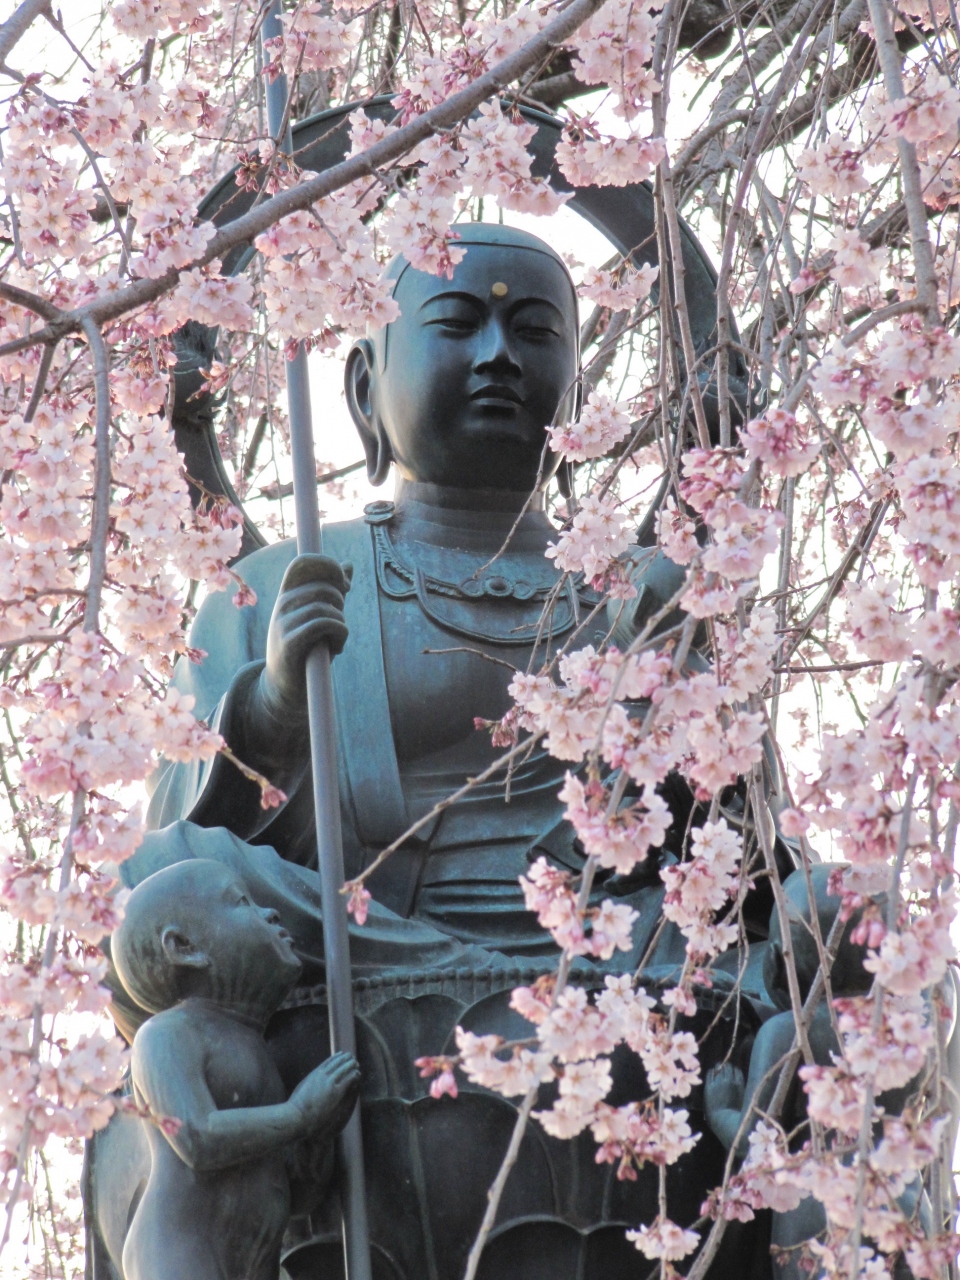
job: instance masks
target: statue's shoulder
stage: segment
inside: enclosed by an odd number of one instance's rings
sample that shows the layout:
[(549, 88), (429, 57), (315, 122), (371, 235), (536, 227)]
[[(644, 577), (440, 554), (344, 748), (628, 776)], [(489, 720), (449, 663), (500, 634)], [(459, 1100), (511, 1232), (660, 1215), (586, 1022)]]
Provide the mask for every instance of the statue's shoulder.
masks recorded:
[[(204, 678), (223, 690), (239, 667), (264, 656), (267, 630), (286, 570), (297, 554), (296, 540), (291, 538), (262, 547), (234, 564), (233, 569), (239, 582), (232, 582), (226, 590), (209, 594), (199, 609), (190, 631), (190, 647), (204, 651), (208, 656), (204, 661)], [(365, 520), (328, 523), (323, 529), (323, 551), (341, 560), (350, 559), (360, 537), (367, 537)], [(241, 582), (255, 594), (255, 602), (239, 606), (235, 603)], [(192, 685), (190, 689), (198, 698), (198, 704), (207, 702)]]
[[(283, 575), (298, 552), (295, 538), (288, 538), (261, 548), (245, 557), (232, 567), (240, 580), (258, 594), (258, 601), (265, 594), (277, 594)], [(226, 593), (231, 602), (239, 587), (234, 582)]]
[(195, 1037), (195, 1018), (191, 1018), (179, 1004), (152, 1015), (144, 1021), (137, 1031), (133, 1043), (135, 1059), (141, 1066), (146, 1063), (154, 1066), (170, 1060), (172, 1048), (181, 1050), (194, 1047), (191, 1042)]
[[(297, 554), (296, 539), (290, 538), (259, 549), (236, 564), (234, 570), (240, 579), (257, 594), (258, 604), (272, 610), (285, 571)], [(368, 518), (365, 516), (350, 520), (324, 523), (321, 532), (323, 552), (338, 559), (342, 552), (349, 553), (358, 538), (369, 539)], [(234, 583), (228, 591), (226, 598), (232, 602), (238, 588)]]

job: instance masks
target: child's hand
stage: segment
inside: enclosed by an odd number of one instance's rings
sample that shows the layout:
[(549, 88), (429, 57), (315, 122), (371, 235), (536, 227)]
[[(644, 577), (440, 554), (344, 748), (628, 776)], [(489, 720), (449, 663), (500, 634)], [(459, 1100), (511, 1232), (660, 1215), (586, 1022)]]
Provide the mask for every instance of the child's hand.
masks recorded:
[(712, 1068), (708, 1071), (704, 1086), (705, 1111), (708, 1115), (717, 1113), (722, 1110), (742, 1111), (745, 1091), (745, 1079), (742, 1071), (730, 1063), (725, 1063)]
[(314, 1069), (294, 1090), (289, 1101), (301, 1113), (306, 1129), (311, 1132), (323, 1128), (336, 1132), (345, 1124), (355, 1105), (360, 1079), (360, 1070), (355, 1058), (347, 1052), (339, 1052)]

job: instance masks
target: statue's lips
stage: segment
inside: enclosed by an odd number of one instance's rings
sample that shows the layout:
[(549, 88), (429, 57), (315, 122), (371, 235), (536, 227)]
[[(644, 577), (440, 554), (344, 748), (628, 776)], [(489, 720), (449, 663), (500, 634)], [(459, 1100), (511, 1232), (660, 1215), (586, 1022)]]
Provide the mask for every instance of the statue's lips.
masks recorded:
[(501, 384), (488, 384), (470, 395), (470, 401), (497, 406), (519, 406), (523, 405), (523, 399), (516, 391), (509, 387)]

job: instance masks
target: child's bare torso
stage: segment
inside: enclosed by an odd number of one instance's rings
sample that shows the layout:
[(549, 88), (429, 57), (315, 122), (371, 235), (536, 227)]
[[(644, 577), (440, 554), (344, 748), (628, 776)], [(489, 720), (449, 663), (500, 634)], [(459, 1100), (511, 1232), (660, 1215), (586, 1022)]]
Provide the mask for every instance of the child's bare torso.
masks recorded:
[[(277, 1280), (281, 1241), (290, 1213), (290, 1190), (285, 1158), (281, 1151), (225, 1167), (205, 1170), (192, 1168), (178, 1155), (162, 1132), (153, 1124), (147, 1126), (153, 1162), (149, 1181), (130, 1228), (123, 1257), (128, 1280)], [(204, 1081), (217, 1110), (267, 1106), (285, 1101), (286, 1093), (260, 1030), (206, 1010), (201, 1017), (180, 1007), (155, 1017), (167, 1021), (166, 1030), (174, 1039), (188, 1035), (201, 1045)]]

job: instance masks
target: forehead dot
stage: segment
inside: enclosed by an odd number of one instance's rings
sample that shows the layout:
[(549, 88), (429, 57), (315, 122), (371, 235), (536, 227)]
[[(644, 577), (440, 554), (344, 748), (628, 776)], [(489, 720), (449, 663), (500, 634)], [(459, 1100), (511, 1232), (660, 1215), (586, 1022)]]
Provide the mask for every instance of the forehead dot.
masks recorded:
[(495, 297), (500, 298), (505, 297), (508, 292), (508, 284), (501, 282), (495, 282), (491, 288), (491, 292)]

